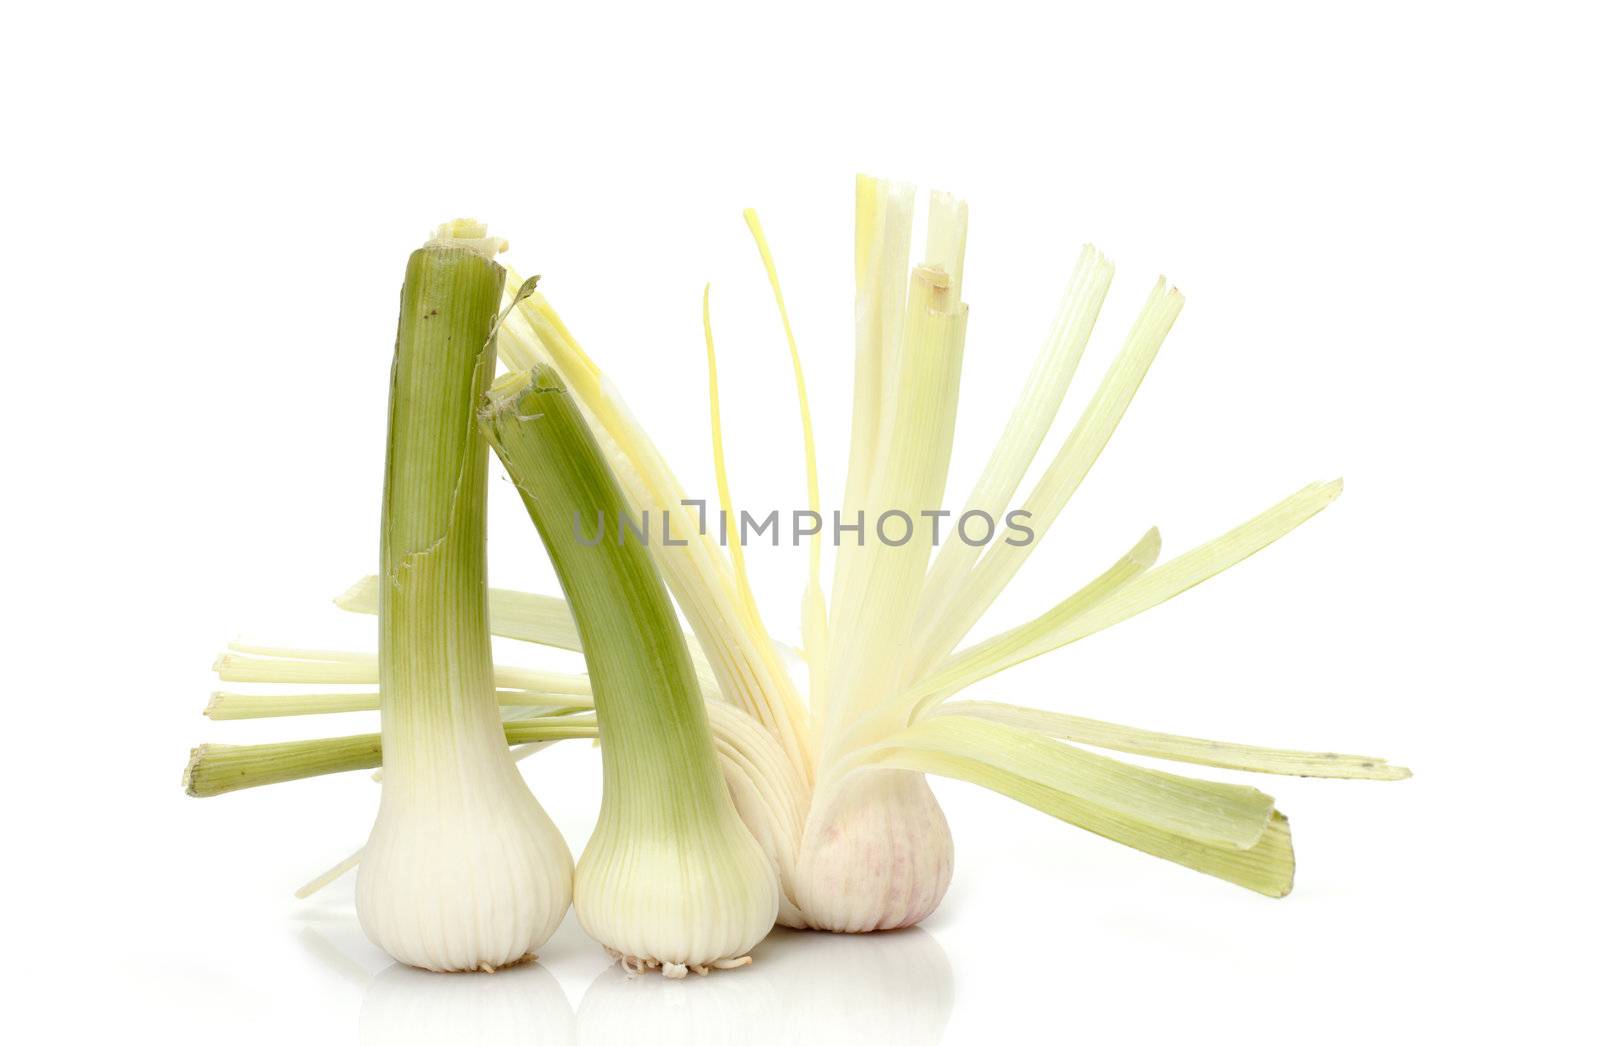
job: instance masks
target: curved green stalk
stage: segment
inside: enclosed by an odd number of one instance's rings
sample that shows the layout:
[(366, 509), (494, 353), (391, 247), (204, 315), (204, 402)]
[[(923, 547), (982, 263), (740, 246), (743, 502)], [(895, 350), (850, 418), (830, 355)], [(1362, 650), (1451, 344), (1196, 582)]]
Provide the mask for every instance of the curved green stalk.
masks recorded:
[[(600, 734), (605, 787), (598, 825), (578, 867), (575, 901), (584, 929), (615, 951), (672, 971), (741, 957), (770, 930), (779, 908), (775, 866), (740, 820), (717, 762), (707, 711), (685, 639), (663, 582), (642, 543), (614, 529), (628, 503), (579, 411), (552, 368), (542, 367), (496, 381), (481, 417), (483, 431), (514, 481), (541, 536), (568, 601), (584, 650)], [(599, 520), (607, 536), (592, 546), (578, 535), (594, 533)]]
[(524, 371), (542, 362), (553, 362), (605, 448), (633, 510), (650, 512), (653, 520), (668, 518), (676, 540), (671, 547), (658, 542), (652, 550), (655, 561), (704, 650), (723, 699), (743, 709), (767, 727), (782, 744), (798, 774), (809, 780), (813, 764), (807, 716), (776, 647), (763, 628), (740, 611), (738, 592), (726, 554), (707, 533), (702, 533), (693, 514), (683, 502), (687, 495), (658, 450), (615, 393), (611, 383), (581, 348), (542, 294), (534, 293), (514, 305), (501, 329), (498, 347), (508, 367)]
[(484, 418), (484, 433), (511, 475), (542, 538), (577, 623), (604, 739), (605, 785), (617, 804), (652, 803), (650, 796), (628, 786), (633, 779), (648, 779), (689, 806), (711, 805), (726, 791), (712, 760), (710, 728), (685, 641), (662, 582), (642, 545), (630, 536), (625, 543), (607, 538), (592, 548), (580, 544), (575, 531), (590, 532), (599, 518), (613, 528), (626, 503), (580, 416), (552, 370), (506, 376), (494, 386)]

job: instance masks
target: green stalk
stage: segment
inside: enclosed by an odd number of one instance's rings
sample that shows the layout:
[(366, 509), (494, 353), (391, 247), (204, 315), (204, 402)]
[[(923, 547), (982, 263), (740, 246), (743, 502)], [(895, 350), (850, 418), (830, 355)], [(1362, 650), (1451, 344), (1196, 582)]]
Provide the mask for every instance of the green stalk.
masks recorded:
[[(635, 537), (619, 540), (617, 523), (629, 506), (593, 435), (552, 367), (503, 376), (493, 387), (481, 417), (483, 431), (513, 479), (549, 553), (582, 641), (600, 734), (605, 786), (599, 823), (578, 867), (575, 899), (580, 919), (590, 934), (619, 953), (676, 974), (686, 967), (737, 959), (771, 929), (778, 905), (775, 870), (736, 814), (716, 759), (705, 704), (675, 610), (645, 546)], [(610, 536), (589, 546), (578, 535), (592, 536), (600, 519)]]
[[(377, 768), (382, 762), (382, 736), (376, 732), (351, 736), (253, 745), (203, 744), (192, 750), (183, 778), (183, 787), (189, 796), (208, 797), (239, 790), (346, 771)], [(506, 722), (503, 727), (504, 742), (509, 745), (597, 736), (593, 718), (585, 716), (566, 716)]]
[(487, 449), (472, 427), (473, 412), (492, 375), (491, 335), (505, 276), (502, 268), (477, 251), (429, 246), (413, 253), (408, 265), (391, 384), (389, 433), (381, 539), (382, 584), (379, 589), (379, 675), (384, 738), (386, 791), (418, 788), (419, 768), (458, 759), (467, 736), (494, 737), (500, 728), (487, 619), (486, 522)]
[[(688, 649), (667, 592), (646, 550), (630, 532), (625, 543), (616, 541), (618, 514), (628, 511), (624, 497), (576, 407), (552, 369), (505, 376), (494, 388), (484, 431), (514, 479), (546, 547), (582, 638), (594, 702), (601, 723), (605, 789), (625, 817), (658, 806), (664, 793), (678, 798), (671, 806), (682, 809), (714, 805), (727, 795), (713, 756), (710, 727)], [(592, 548), (579, 544), (577, 529), (592, 537), (595, 521), (603, 517), (610, 536)], [(628, 788), (625, 782), (640, 779), (658, 782), (651, 790)]]

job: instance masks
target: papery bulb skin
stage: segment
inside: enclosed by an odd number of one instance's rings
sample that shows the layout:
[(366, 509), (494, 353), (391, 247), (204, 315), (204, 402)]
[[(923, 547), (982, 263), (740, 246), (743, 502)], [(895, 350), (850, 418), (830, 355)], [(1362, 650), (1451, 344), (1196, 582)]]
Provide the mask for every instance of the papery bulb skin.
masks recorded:
[(774, 864), (734, 812), (730, 802), (713, 811), (684, 810), (677, 824), (652, 818), (637, 820), (603, 808), (595, 832), (577, 864), (573, 903), (584, 930), (635, 970), (660, 968), (667, 977), (682, 977), (687, 971), (742, 965), (751, 949), (770, 932), (779, 910), (780, 892)]
[(386, 779), (380, 810), (360, 865), (356, 895), (357, 916), (367, 937), (399, 962), (434, 971), (489, 971), (532, 958), (558, 927), (572, 898), (573, 862), (565, 840), (525, 784), (503, 748), (485, 754), (486, 764), (443, 767), (416, 790)]
[(944, 815), (921, 773), (897, 770), (866, 770), (845, 779), (822, 805), (814, 808), (803, 836), (794, 887), (805, 924), (812, 929), (852, 933), (894, 929), (916, 924), (936, 910), (949, 885), (953, 868), (953, 841)]

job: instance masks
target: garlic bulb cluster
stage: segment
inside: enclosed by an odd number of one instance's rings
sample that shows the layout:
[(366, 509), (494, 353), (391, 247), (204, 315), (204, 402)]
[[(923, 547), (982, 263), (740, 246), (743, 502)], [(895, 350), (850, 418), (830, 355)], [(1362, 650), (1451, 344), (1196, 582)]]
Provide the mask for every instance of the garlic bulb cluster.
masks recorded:
[[(973, 782), (1089, 832), (1272, 898), (1289, 893), (1296, 868), (1288, 824), (1272, 796), (1248, 786), (1184, 777), (1121, 761), (1094, 749), (1253, 773), (1394, 781), (1410, 772), (1374, 757), (1270, 748), (1182, 736), (997, 702), (949, 700), (968, 687), (1024, 661), (1073, 644), (1180, 594), (1279, 541), (1339, 497), (1341, 482), (1312, 483), (1227, 532), (1164, 562), (1154, 527), (1104, 570), (1031, 620), (974, 642), (968, 638), (1064, 510), (1110, 442), (1184, 305), (1182, 294), (1159, 278), (1076, 422), (1047, 463), (1033, 467), (1081, 361), (1112, 281), (1112, 264), (1090, 245), (1080, 251), (1057, 314), (1014, 408), (960, 514), (944, 510), (968, 324), (962, 293), (968, 208), (949, 194), (931, 194), (924, 260), (912, 264), (914, 188), (863, 176), (856, 185), (855, 401), (832, 584), (824, 591), (818, 521), (800, 613), (806, 696), (761, 617), (737, 536), (727, 548), (603, 374), (530, 280), (508, 293), (495, 254), (505, 246), (478, 223), (453, 222), (412, 256), (404, 289), (391, 392), (380, 575), (346, 596), (345, 607), (379, 614), (379, 656), (258, 649), (267, 659), (224, 658), (218, 672), (236, 680), (379, 685), (379, 694), (219, 695), (207, 712), (219, 719), (381, 707), (383, 734), (253, 746), (202, 746), (193, 752), (184, 785), (195, 796), (383, 762), (384, 799), (361, 865), (356, 904), (367, 935), (402, 962), (435, 970), (493, 969), (528, 958), (553, 932), (570, 900), (584, 928), (632, 969), (674, 976), (740, 966), (775, 923), (851, 934), (912, 926), (937, 909), (952, 879), (952, 836), (925, 774)], [(605, 780), (599, 823), (575, 870), (565, 843), (524, 784), (505, 745), (597, 736)], [(485, 588), (486, 441), (501, 458), (543, 540), (566, 601)], [(494, 668), (490, 632), (584, 653), (588, 679)], [(771, 253), (755, 214), (746, 211), (788, 340), (800, 405), (810, 514), (823, 519), (805, 383)], [(737, 518), (723, 457), (709, 289), (701, 302), (710, 379), (713, 463), (724, 521)], [(513, 371), (490, 386), (496, 349)], [(989, 540), (972, 543), (969, 520), (987, 521)], [(905, 540), (890, 540), (883, 523), (898, 514)], [(680, 609), (697, 640), (691, 651), (677, 617)]]

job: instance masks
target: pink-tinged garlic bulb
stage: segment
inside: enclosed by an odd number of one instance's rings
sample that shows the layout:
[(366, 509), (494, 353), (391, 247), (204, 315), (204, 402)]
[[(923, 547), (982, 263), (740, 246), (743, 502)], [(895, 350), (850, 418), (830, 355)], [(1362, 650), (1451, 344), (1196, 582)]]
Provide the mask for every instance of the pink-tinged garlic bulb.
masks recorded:
[(801, 843), (794, 884), (804, 924), (814, 929), (852, 933), (900, 928), (916, 924), (936, 910), (950, 883), (955, 851), (946, 818), (922, 775), (898, 770), (862, 770), (843, 782), (828, 802), (814, 806)]

